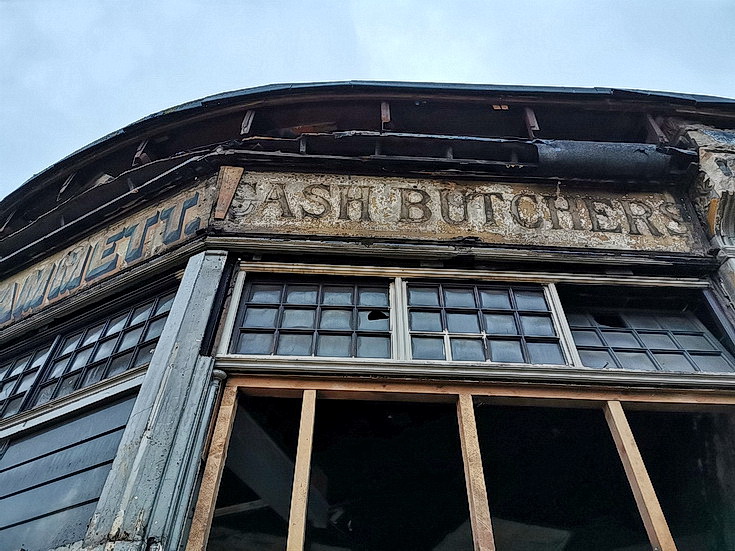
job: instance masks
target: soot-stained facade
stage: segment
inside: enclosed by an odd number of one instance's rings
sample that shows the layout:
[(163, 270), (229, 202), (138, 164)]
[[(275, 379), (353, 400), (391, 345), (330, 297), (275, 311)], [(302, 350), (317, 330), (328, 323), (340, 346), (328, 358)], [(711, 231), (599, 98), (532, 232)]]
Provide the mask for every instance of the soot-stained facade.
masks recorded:
[(0, 550), (295, 550), (732, 551), (735, 547), (735, 139), (735, 100), (626, 90), (347, 82), (272, 86), (212, 96), (148, 117), (86, 147), (34, 177), (0, 203)]

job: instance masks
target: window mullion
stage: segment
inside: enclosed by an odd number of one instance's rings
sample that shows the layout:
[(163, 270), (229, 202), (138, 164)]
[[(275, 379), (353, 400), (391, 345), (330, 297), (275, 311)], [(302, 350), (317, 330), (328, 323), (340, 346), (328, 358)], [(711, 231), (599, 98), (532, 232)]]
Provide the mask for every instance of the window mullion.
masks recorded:
[(560, 342), (566, 356), (571, 362), (572, 366), (582, 367), (583, 363), (576, 347), (571, 330), (567, 321), (559, 295), (555, 284), (551, 283), (544, 286), (544, 291), (551, 307), (551, 313), (553, 321), (560, 332)]
[(217, 354), (222, 355), (228, 353), (231, 347), (231, 342), (233, 338), (235, 329), (235, 325), (244, 286), (246, 275), (245, 270), (240, 270), (236, 276), (226, 316), (224, 321), (224, 325), (217, 350)]
[(411, 359), (411, 351), (408, 312), (407, 287), (404, 279), (399, 277), (394, 279), (390, 286), (391, 305), (390, 312), (392, 331), (393, 333), (392, 337), (393, 358), (401, 360), (406, 360)]
[(620, 401), (607, 401), (604, 406), (604, 413), (621, 459), (648, 537), (654, 550), (659, 551), (677, 551), (675, 544), (636, 442)]
[(486, 487), (474, 410), (474, 405), (472, 395), (467, 393), (457, 395), (457, 414), (466, 484), (470, 518), (475, 551), (495, 551), (495, 546)]
[(307, 516), (308, 496), (310, 484), (310, 473), (314, 426), (316, 398), (317, 390), (304, 390), (303, 395), (297, 450), (295, 461), (291, 503), (289, 515), (288, 537), (285, 551), (302, 551), (304, 547), (304, 541)]

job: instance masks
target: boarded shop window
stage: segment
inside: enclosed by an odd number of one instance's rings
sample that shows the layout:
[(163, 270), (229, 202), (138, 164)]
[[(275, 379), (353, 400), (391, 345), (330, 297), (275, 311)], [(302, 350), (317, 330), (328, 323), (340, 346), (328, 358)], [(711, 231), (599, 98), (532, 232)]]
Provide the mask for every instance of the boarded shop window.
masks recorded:
[(118, 311), (106, 318), (98, 319), (87, 325), (58, 335), (53, 341), (38, 348), (9, 358), (0, 363), (0, 417), (7, 417), (24, 410), (35, 407), (131, 369), (148, 364), (168, 315), (175, 293), (169, 292), (134, 306)]
[(82, 540), (85, 533), (113, 460), (134, 401), (134, 396), (58, 423), (48, 428), (11, 440), (0, 457), (0, 549), (7, 550), (41, 551)]
[(570, 287), (561, 291), (567, 317), (578, 352), (585, 366), (597, 368), (617, 368), (648, 371), (689, 372), (735, 372), (735, 359), (725, 347), (726, 338), (713, 322), (712, 318), (699, 296), (680, 292), (664, 293), (656, 289), (638, 293)]
[(233, 341), (233, 353), (252, 354), (298, 356), (389, 358), (391, 353), (389, 289), (387, 283), (338, 281), (328, 282), (299, 279), (290, 281), (258, 280), (250, 281), (244, 291), (238, 326)]

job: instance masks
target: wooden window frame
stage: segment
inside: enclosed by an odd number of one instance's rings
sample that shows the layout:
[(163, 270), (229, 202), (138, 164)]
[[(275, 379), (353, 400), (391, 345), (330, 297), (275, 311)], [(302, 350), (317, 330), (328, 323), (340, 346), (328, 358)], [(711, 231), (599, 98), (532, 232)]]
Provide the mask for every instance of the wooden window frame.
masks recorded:
[(404, 400), (416, 401), (429, 400), (454, 401), (456, 405), (474, 547), (475, 551), (495, 551), (495, 546), (474, 414), (474, 403), (479, 400), (502, 404), (546, 407), (593, 408), (603, 411), (652, 548), (659, 551), (676, 551), (676, 547), (625, 413), (625, 408), (677, 411), (735, 411), (735, 391), (709, 391), (661, 390), (656, 392), (615, 388), (575, 388), (568, 386), (458, 383), (412, 382), (401, 380), (352, 380), (233, 375), (227, 381), (206, 457), (202, 483), (191, 527), (187, 551), (203, 551), (206, 547), (219, 484), (227, 455), (227, 448), (233, 424), (239, 393), (270, 396), (292, 396), (300, 394), (303, 398), (287, 543), (287, 551), (300, 551), (303, 547), (316, 397), (329, 399)]

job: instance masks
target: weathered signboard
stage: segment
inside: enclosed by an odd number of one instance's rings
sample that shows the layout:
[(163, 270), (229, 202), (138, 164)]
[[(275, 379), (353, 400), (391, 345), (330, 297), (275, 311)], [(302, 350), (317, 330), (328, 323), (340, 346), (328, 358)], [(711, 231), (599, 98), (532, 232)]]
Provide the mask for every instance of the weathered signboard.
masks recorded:
[(200, 187), (177, 195), (140, 211), (129, 218), (114, 224), (103, 230), (0, 283), (0, 326), (10, 323), (117, 272), (151, 257), (189, 238), (207, 224), (212, 202), (210, 189)]
[(447, 181), (288, 173), (245, 173), (241, 177), (225, 219), (224, 229), (241, 233), (297, 234), (447, 240), (469, 237), (487, 243), (688, 253), (702, 253), (702, 247), (681, 205), (673, 195), (667, 192), (610, 193), (544, 185), (485, 183), (462, 183)]
[[(0, 283), (0, 327), (8, 324), (189, 239), (200, 229), (213, 225), (224, 233), (274, 235), (333, 236), (444, 241), (472, 238), (483, 243), (704, 254), (704, 248), (680, 201), (669, 192), (639, 192), (615, 193), (564, 186), (553, 187), (537, 184), (459, 182), (376, 177), (285, 173), (249, 173), (238, 167), (221, 167), (219, 176), (213, 175), (198, 187), (146, 208)], [(214, 195), (219, 192), (215, 209)]]

